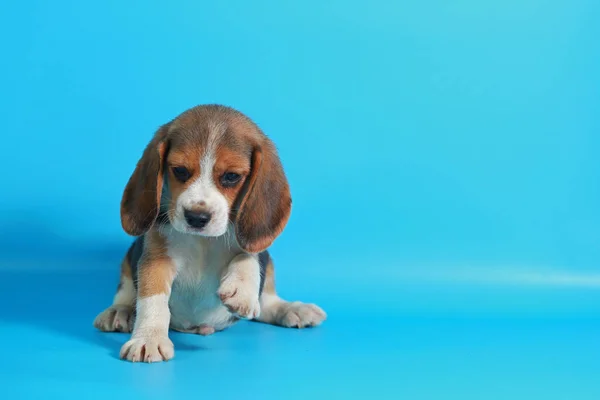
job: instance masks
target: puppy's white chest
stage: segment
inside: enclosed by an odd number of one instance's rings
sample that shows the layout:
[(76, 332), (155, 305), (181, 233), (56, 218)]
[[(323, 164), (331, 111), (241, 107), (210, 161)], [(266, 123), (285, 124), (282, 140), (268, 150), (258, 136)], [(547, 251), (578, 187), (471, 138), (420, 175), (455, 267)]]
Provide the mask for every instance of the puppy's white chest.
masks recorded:
[(216, 327), (223, 327), (230, 323), (231, 315), (222, 304), (217, 294), (223, 272), (233, 256), (215, 240), (190, 236), (186, 237), (179, 237), (169, 244), (168, 254), (177, 268), (177, 274), (173, 284), (169, 302), (171, 314), (171, 325), (174, 329), (187, 330), (204, 324)]
[(185, 240), (180, 239), (174, 243), (169, 243), (168, 254), (176, 266), (177, 274), (175, 280), (175, 285), (184, 286), (197, 287), (213, 273), (217, 272), (218, 266), (210, 265), (209, 261), (209, 248), (206, 242), (192, 237)]

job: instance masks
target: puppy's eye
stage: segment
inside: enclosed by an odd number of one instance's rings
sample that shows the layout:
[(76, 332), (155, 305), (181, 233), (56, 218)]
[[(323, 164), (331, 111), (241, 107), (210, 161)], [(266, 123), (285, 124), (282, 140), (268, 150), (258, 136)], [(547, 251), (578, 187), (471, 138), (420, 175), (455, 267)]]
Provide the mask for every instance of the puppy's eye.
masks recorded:
[(227, 172), (221, 176), (220, 180), (222, 185), (226, 187), (232, 187), (236, 185), (240, 180), (241, 179), (241, 175), (231, 172)]
[(185, 182), (190, 178), (191, 174), (187, 168), (179, 166), (171, 168), (176, 179), (180, 181), (181, 182)]

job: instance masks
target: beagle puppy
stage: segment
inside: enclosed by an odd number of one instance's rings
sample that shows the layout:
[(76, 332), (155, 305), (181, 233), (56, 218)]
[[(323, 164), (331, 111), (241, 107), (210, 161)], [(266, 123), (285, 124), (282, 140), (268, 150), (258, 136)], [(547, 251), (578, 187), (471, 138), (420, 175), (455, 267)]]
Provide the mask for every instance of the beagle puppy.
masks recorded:
[(120, 280), (112, 305), (96, 317), (93, 325), (101, 331), (132, 332), (131, 339), (122, 346), (120, 357), (130, 361), (157, 362), (174, 358), (174, 346), (168, 336), (169, 330), (207, 335), (225, 329), (240, 319), (248, 319), (281, 326), (299, 328), (319, 325), (327, 316), (317, 305), (285, 301), (278, 296), (275, 289), (273, 262), (267, 250), (286, 225), (291, 211), (291, 197), (288, 183), (274, 145), (248, 117), (231, 108), (217, 105), (205, 105), (190, 109), (159, 128), (145, 150), (126, 186), (121, 203), (121, 220), (123, 228), (130, 235), (137, 236), (122, 262)]

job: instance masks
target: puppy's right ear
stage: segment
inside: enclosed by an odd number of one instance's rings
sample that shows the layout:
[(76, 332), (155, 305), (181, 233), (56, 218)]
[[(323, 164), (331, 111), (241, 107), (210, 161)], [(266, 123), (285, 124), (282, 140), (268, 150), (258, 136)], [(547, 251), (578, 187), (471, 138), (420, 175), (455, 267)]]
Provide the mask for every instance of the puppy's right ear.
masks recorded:
[(125, 188), (121, 202), (121, 221), (123, 229), (130, 235), (139, 236), (147, 232), (153, 225), (158, 215), (160, 206), (163, 181), (163, 166), (167, 145), (166, 141), (169, 124), (165, 124), (157, 131), (145, 150)]

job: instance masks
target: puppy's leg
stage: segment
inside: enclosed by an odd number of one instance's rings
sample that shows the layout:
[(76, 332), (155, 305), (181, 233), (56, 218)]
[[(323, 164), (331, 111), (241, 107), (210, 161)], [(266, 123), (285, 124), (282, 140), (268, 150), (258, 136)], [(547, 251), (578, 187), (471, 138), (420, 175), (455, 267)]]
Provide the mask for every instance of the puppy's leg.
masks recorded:
[(242, 318), (252, 319), (257, 317), (260, 313), (259, 293), (260, 287), (260, 266), (258, 261), (254, 256), (247, 254), (240, 254), (231, 261), (224, 272), (218, 292), (220, 299), (230, 312)]
[(264, 287), (260, 299), (261, 313), (255, 320), (265, 323), (287, 327), (295, 327), (299, 328), (316, 326), (322, 323), (326, 318), (326, 314), (321, 308), (314, 304), (309, 304), (298, 302), (289, 302), (282, 299), (278, 296), (275, 290), (274, 269), (271, 259), (266, 267)]
[(150, 247), (147, 253), (143, 256), (139, 266), (138, 279), (138, 294), (136, 306), (136, 317), (131, 339), (123, 345), (120, 354), (121, 358), (131, 361), (155, 362), (172, 359), (174, 355), (174, 346), (168, 336), (170, 319), (169, 298), (173, 281), (176, 273), (176, 269), (171, 259), (165, 253), (160, 253), (164, 248), (148, 243)]
[(131, 266), (126, 256), (121, 265), (121, 272), (120, 281), (112, 305), (97, 316), (94, 321), (94, 326), (101, 331), (110, 332), (132, 332), (135, 315), (135, 308), (136, 290), (133, 282)]

